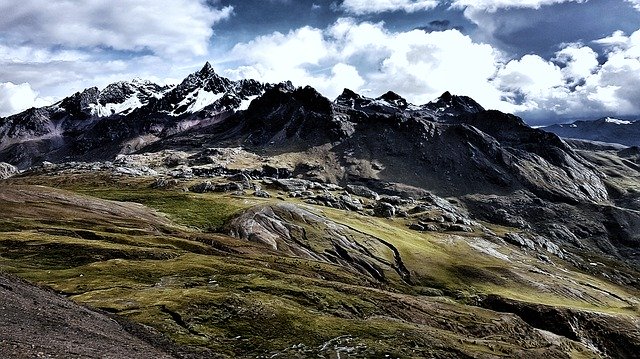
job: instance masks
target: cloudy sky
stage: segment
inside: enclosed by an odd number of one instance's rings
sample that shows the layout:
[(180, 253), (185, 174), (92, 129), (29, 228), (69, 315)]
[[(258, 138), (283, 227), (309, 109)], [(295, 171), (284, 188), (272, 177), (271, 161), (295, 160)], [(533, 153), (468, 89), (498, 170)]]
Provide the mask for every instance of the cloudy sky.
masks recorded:
[(330, 98), (334, 98), (346, 87), (373, 98), (391, 89), (417, 104), (426, 103), (446, 91), (473, 97), (484, 106), (518, 114), (533, 125), (605, 116), (636, 117), (640, 114), (640, 0), (54, 0), (2, 0), (0, 7), (0, 117), (33, 106), (45, 105), (90, 86), (104, 87), (111, 82), (139, 77), (162, 83), (175, 83), (210, 60), (218, 73), (234, 79), (251, 78), (271, 82), (290, 80), (297, 85), (311, 85)]

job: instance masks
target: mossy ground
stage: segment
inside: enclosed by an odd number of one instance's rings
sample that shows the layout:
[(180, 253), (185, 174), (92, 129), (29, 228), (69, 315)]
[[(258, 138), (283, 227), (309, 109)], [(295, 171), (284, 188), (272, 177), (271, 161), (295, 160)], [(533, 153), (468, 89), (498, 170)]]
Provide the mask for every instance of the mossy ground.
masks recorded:
[[(55, 191), (45, 187), (23, 187), (28, 190), (43, 192), (40, 209), (34, 211), (34, 203), (4, 200), (0, 220), (0, 269), (18, 274), (31, 281), (49, 286), (78, 302), (106, 310), (154, 327), (181, 345), (205, 346), (230, 357), (266, 355), (284, 350), (299, 342), (310, 348), (317, 348), (333, 338), (347, 335), (365, 356), (426, 357), (446, 353), (455, 357), (516, 356), (526, 353), (532, 357), (571, 352), (577, 357), (590, 355), (581, 345), (567, 341), (552, 345), (544, 341), (537, 332), (514, 317), (463, 304), (473, 296), (493, 293), (524, 301), (638, 316), (634, 293), (571, 269), (555, 270), (561, 263), (544, 263), (514, 248), (505, 246), (495, 249), (507, 257), (508, 261), (477, 250), (469, 244), (477, 235), (419, 233), (408, 229), (404, 221), (366, 217), (350, 212), (306, 206), (330, 219), (394, 244), (415, 281), (410, 285), (398, 282), (379, 283), (340, 266), (281, 255), (261, 246), (214, 233), (233, 215), (252, 206), (282, 200), (232, 196), (228, 194), (196, 194), (183, 192), (179, 189), (157, 190), (149, 188), (149, 180), (126, 179), (115, 181), (102, 177), (59, 177), (20, 179), (22, 183), (50, 184), (70, 191)], [(59, 196), (79, 196), (101, 207), (109, 203), (97, 199), (140, 203), (152, 209), (139, 208), (142, 218), (125, 216), (117, 221), (97, 215), (88, 208), (65, 203), (64, 211), (59, 210)], [(550, 272), (563, 274), (549, 277)]]

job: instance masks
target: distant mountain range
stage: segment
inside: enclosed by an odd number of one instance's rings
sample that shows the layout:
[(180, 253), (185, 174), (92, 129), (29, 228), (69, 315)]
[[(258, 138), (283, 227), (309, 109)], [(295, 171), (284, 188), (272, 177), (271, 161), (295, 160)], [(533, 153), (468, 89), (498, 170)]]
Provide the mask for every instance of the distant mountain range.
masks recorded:
[(579, 139), (609, 143), (615, 143), (630, 146), (640, 146), (640, 121), (636, 120), (626, 120), (608, 117), (592, 121), (578, 121), (568, 124), (558, 124), (549, 126), (542, 128), (546, 131), (554, 133), (562, 137), (567, 138)]
[[(0, 120), (0, 160), (24, 168), (46, 161), (56, 162), (113, 160), (116, 155), (138, 152), (153, 152), (165, 149), (194, 150), (213, 147), (241, 147), (271, 154), (301, 151), (330, 144), (328, 151), (338, 162), (324, 170), (324, 180), (345, 181), (385, 181), (400, 182), (446, 194), (490, 193), (527, 188), (545, 197), (600, 201), (606, 199), (606, 190), (597, 175), (581, 157), (554, 135), (527, 126), (520, 118), (496, 111), (487, 111), (471, 98), (445, 93), (435, 101), (421, 105), (413, 105), (395, 93), (388, 92), (377, 98), (367, 98), (347, 89), (333, 102), (310, 87), (294, 88), (291, 83), (265, 84), (252, 80), (232, 81), (217, 74), (208, 62), (200, 71), (190, 75), (175, 87), (163, 87), (144, 81), (121, 82), (110, 85), (101, 91), (94, 87), (75, 94), (51, 106), (29, 110)], [(546, 181), (538, 180), (541, 173), (545, 174)]]

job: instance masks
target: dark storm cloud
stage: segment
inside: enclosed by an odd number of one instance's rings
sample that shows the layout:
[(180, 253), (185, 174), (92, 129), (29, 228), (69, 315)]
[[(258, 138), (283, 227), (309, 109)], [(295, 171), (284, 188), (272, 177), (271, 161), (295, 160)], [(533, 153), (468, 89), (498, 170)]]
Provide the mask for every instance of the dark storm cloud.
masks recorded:
[(459, 25), (454, 25), (448, 20), (432, 20), (425, 26), (416, 27), (416, 29), (422, 30), (426, 32), (439, 31), (443, 31), (453, 29), (457, 30), (464, 33), (464, 27)]
[(464, 16), (462, 9), (451, 9), (448, 3), (444, 3), (426, 11), (419, 11), (407, 13), (402, 11), (360, 14), (356, 15), (346, 11), (336, 0), (274, 0), (270, 1), (258, 0), (220, 0), (214, 6), (233, 6), (234, 12), (239, 15), (226, 20), (225, 26), (215, 29), (216, 36), (212, 40), (213, 44), (223, 42), (231, 46), (240, 41), (248, 41), (260, 34), (267, 35), (276, 31), (285, 33), (291, 30), (306, 26), (317, 28), (325, 28), (331, 25), (340, 17), (356, 17), (362, 21), (378, 22), (383, 21), (388, 29), (396, 31), (405, 31), (417, 28), (428, 28), (432, 31), (443, 30), (434, 28), (432, 22), (449, 22), (450, 28), (467, 29), (473, 29), (477, 27)]
[(586, 3), (580, 3), (570, 2), (541, 7), (537, 9), (515, 8), (499, 9), (494, 12), (466, 10), (467, 15), (478, 24), (478, 31), (473, 35), (476, 39), (486, 41), (499, 48), (515, 55), (534, 53), (550, 59), (562, 44), (578, 42), (589, 43), (594, 40), (608, 36), (618, 29), (628, 33), (632, 33), (640, 28), (640, 12), (635, 10), (631, 3), (620, 0), (593, 0)]

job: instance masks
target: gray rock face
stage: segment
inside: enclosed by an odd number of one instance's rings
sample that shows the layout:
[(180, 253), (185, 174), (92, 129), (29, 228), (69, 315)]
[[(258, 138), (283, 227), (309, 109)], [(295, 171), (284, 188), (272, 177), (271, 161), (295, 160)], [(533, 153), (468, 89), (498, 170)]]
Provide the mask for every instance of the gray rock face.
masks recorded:
[(0, 163), (0, 179), (6, 179), (15, 175), (19, 173), (19, 170), (14, 166), (7, 163), (1, 162)]
[[(231, 221), (226, 227), (226, 232), (231, 236), (263, 244), (275, 251), (292, 255), (329, 263), (336, 263), (356, 272), (364, 274), (377, 281), (386, 281), (390, 271), (405, 281), (410, 281), (410, 275), (404, 266), (396, 248), (382, 240), (356, 231), (344, 225), (336, 223), (297, 206), (289, 204), (267, 206), (258, 206), (248, 210)], [(396, 258), (391, 262), (382, 258)]]
[(268, 192), (263, 190), (258, 189), (256, 190), (255, 190), (253, 195), (256, 197), (263, 198), (270, 198), (271, 196)]
[(195, 185), (188, 189), (192, 192), (199, 193), (214, 192), (216, 188), (216, 186), (209, 181), (205, 181)]
[(532, 250), (542, 250), (552, 254), (560, 258), (564, 259), (565, 257), (564, 253), (559, 246), (545, 238), (539, 235), (524, 234), (512, 233), (507, 233), (504, 238), (508, 242), (518, 246)]
[(535, 244), (532, 240), (525, 237), (517, 233), (507, 233), (504, 238), (507, 242), (514, 244), (521, 247), (530, 249), (531, 250), (535, 250)]
[(374, 214), (379, 217), (388, 218), (394, 217), (396, 214), (396, 207), (389, 203), (385, 202), (379, 201), (374, 208)]
[(151, 184), (151, 188), (159, 189), (170, 188), (176, 187), (179, 183), (179, 181), (175, 179), (169, 179), (161, 177), (159, 177)]
[(367, 187), (358, 185), (347, 185), (345, 188), (347, 192), (354, 195), (363, 197), (375, 200), (379, 200), (380, 196), (376, 192), (372, 190)]
[(275, 182), (276, 185), (283, 190), (289, 192), (301, 192), (306, 190), (312, 187), (312, 183), (309, 181), (301, 179), (277, 179)]

